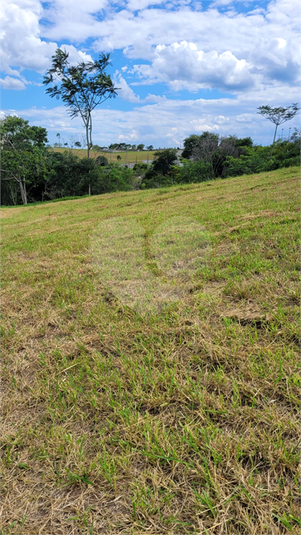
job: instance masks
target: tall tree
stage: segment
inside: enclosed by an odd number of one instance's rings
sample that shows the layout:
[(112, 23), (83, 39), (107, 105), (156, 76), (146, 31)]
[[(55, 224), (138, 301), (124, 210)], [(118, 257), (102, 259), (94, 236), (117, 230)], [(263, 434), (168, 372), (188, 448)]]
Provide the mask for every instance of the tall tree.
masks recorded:
[(1, 147), (1, 164), (2, 180), (17, 183), (19, 187), (22, 203), (27, 205), (28, 199), (28, 187), (33, 188), (37, 185), (37, 181), (45, 178), (46, 174), (46, 167), (44, 155), (45, 147), (47, 140), (47, 132), (45, 128), (34, 126), (30, 126), (28, 122), (19, 117), (8, 116), (0, 123)]
[(287, 121), (291, 120), (297, 113), (300, 108), (298, 108), (298, 103), (293, 103), (292, 105), (285, 107), (280, 107), (272, 108), (268, 105), (259, 107), (257, 112), (267, 119), (271, 121), (275, 125), (275, 129), (274, 136), (272, 144), (271, 155), (273, 150), (273, 146), (275, 142), (278, 126), (282, 124)]
[(44, 85), (47, 86), (46, 93), (52, 97), (61, 98), (64, 103), (68, 108), (72, 118), (80, 116), (83, 122), (86, 134), (87, 154), (88, 159), (92, 145), (92, 111), (99, 105), (103, 103), (108, 99), (117, 96), (117, 90), (112, 81), (110, 75), (106, 74), (105, 70), (109, 64), (109, 54), (100, 54), (98, 60), (89, 62), (81, 62), (76, 65), (71, 65), (68, 59), (69, 55), (65, 50), (57, 49), (55, 54), (52, 58), (52, 67), (47, 71), (43, 81)]

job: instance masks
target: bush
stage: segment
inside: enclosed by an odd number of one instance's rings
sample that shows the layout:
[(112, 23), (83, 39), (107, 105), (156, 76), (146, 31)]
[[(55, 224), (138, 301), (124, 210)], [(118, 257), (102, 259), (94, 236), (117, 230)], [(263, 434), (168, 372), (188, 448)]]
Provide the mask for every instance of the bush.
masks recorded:
[(183, 166), (180, 170), (178, 180), (184, 183), (198, 183), (214, 179), (214, 173), (213, 168), (211, 163), (200, 160), (196, 162), (193, 162), (189, 160), (183, 160)]
[(142, 171), (146, 171), (148, 169), (148, 165), (145, 163), (136, 163), (133, 168), (134, 171), (138, 171), (138, 172)]
[(108, 159), (105, 156), (101, 155), (102, 156), (98, 156), (94, 161), (96, 166), (107, 166), (109, 162), (108, 163)]
[(134, 183), (135, 175), (132, 169), (122, 167), (115, 165), (110, 165), (106, 167), (97, 166), (97, 180), (93, 188), (93, 193), (96, 194), (107, 193), (117, 191), (129, 191), (134, 189)]
[(237, 158), (230, 156), (226, 157), (225, 172), (225, 176), (236, 176), (274, 170), (285, 167), (299, 165), (300, 161), (300, 144), (298, 140), (291, 142), (292, 141), (276, 142), (272, 148), (272, 146), (264, 147), (260, 146), (250, 147), (246, 147), (244, 154)]

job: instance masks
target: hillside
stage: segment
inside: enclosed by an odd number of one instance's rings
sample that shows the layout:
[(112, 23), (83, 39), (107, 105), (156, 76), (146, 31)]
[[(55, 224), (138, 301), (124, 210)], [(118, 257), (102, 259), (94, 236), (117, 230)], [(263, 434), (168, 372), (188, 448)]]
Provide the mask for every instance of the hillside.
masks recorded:
[(300, 533), (298, 463), (300, 370), (298, 337), (299, 299), (299, 168), (289, 168), (271, 172), (162, 189), (112, 194), (2, 210), (2, 482), (1, 534), (80, 535), (152, 534), (271, 535)]

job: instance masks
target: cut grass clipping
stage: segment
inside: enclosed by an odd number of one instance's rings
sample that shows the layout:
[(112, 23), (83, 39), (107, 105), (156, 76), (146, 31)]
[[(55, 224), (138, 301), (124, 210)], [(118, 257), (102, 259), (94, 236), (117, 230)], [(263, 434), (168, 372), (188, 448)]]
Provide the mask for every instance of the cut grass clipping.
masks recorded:
[(157, 190), (120, 193), (26, 207), (2, 209), (2, 463), (1, 535), (157, 534), (268, 535), (301, 533), (298, 483), (300, 374), (298, 338), (299, 270), (299, 223), (298, 168), (291, 168), (268, 173)]

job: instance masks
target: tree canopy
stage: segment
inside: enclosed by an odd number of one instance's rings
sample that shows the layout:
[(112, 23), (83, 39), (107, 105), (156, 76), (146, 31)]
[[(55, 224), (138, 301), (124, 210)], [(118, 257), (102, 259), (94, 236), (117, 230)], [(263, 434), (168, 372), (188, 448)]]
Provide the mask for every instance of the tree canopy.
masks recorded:
[(1, 147), (1, 162), (2, 180), (9, 182), (12, 198), (17, 198), (18, 194), (11, 182), (18, 186), (21, 194), (22, 203), (27, 205), (28, 199), (28, 187), (34, 188), (39, 178), (43, 177), (45, 173), (44, 148), (47, 141), (47, 132), (45, 128), (34, 126), (30, 126), (29, 122), (19, 117), (9, 116), (0, 122), (0, 133), (2, 142)]

